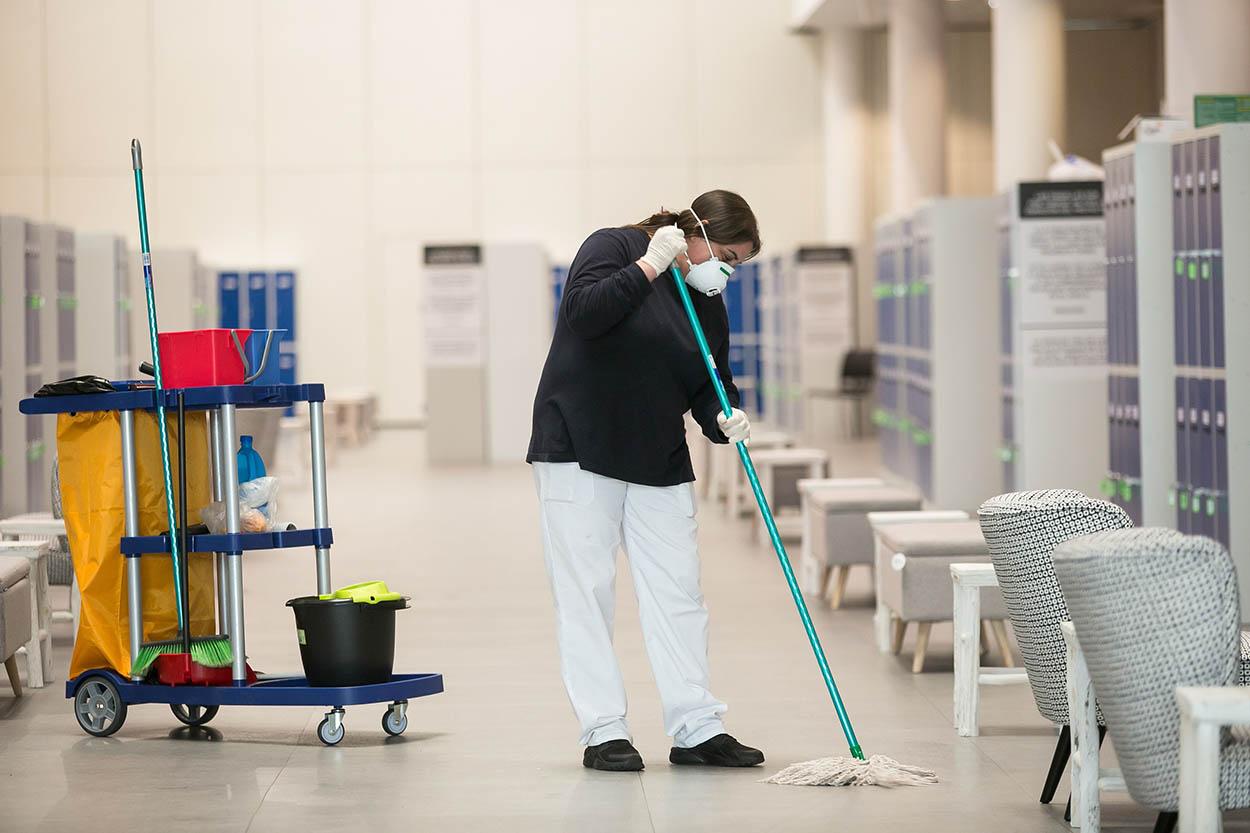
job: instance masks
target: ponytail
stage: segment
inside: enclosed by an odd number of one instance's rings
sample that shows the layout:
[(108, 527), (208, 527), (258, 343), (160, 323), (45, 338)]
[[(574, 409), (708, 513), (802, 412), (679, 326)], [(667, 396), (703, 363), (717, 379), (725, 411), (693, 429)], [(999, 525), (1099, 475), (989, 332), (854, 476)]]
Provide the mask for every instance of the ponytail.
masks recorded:
[(736, 193), (723, 190), (705, 192), (693, 201), (694, 213), (689, 208), (676, 213), (662, 208), (646, 219), (628, 227), (641, 230), (651, 236), (662, 227), (676, 225), (689, 237), (701, 234), (699, 222), (696, 218), (695, 211), (704, 222), (704, 229), (711, 240), (723, 244), (750, 242), (751, 246), (750, 258), (759, 253), (761, 243), (757, 221), (753, 212), (744, 199)]

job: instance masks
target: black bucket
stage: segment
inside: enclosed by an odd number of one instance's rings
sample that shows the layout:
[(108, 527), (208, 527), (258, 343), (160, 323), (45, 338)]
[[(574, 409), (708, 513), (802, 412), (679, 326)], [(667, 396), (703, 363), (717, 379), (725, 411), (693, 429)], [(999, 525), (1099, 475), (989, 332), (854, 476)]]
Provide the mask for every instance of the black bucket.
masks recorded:
[(286, 603), (294, 612), (302, 662), (308, 683), (313, 686), (353, 686), (387, 682), (392, 678), (395, 640), (395, 611), (409, 607), (405, 599), (367, 603), (343, 599), (323, 600), (316, 596), (294, 598)]

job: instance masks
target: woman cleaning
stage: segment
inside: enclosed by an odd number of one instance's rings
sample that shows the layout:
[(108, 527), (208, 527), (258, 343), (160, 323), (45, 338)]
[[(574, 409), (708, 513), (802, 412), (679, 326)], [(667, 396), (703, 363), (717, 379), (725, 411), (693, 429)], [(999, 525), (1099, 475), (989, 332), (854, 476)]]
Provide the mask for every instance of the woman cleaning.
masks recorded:
[[(728, 317), (720, 295), (733, 268), (760, 251), (757, 220), (747, 203), (736, 193), (716, 189), (701, 195), (681, 213), (661, 211), (636, 225), (598, 230), (584, 242), (570, 267), (553, 341), (537, 391), (528, 461), (533, 464), (540, 505), (545, 556), (553, 590), (563, 679), (580, 727), (584, 767), (612, 771), (637, 771), (645, 767), (626, 723), (626, 693), (613, 649), (616, 553), (623, 546), (630, 565), (646, 647), (661, 696), (672, 764), (739, 767), (760, 765), (765, 756), (726, 734), (722, 718), (727, 707), (710, 692), (707, 639), (708, 617), (700, 587), (693, 479), (683, 415), (689, 411), (712, 443), (740, 442), (749, 438), (749, 424), (728, 371)], [(732, 416), (722, 414), (669, 270), (674, 262), (683, 275), (733, 405)]]

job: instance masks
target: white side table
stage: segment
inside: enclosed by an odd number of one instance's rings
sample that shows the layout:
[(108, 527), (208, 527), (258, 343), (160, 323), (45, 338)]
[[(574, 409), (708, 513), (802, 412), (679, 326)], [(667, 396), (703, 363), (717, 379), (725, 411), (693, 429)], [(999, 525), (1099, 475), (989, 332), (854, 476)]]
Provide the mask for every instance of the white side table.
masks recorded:
[(1243, 687), (1177, 687), (1175, 694), (1180, 714), (1179, 833), (1218, 833), (1223, 827), (1219, 800), (1220, 786), (1220, 729), (1225, 726), (1250, 724), (1250, 689)]
[[(58, 539), (67, 535), (64, 519), (53, 517), (50, 512), (17, 515), (0, 521), (0, 541), (46, 541), (51, 548)], [(71, 621), (73, 636), (76, 640), (81, 602), (76, 573), (72, 579), (69, 598), (70, 606), (69, 610), (51, 610), (51, 621)]]
[(1067, 679), (1071, 743), (1071, 827), (1083, 829), (1084, 833), (1097, 833), (1100, 829), (1100, 790), (1125, 791), (1126, 787), (1119, 769), (1101, 769), (1099, 759), (1099, 743), (1095, 692), (1073, 623), (1067, 620), (1059, 625), (1067, 647)]
[[(980, 592), (983, 587), (997, 587), (997, 581), (992, 563), (954, 563), (950, 567), (953, 586), (954, 654), (954, 721), (959, 737), (970, 737), (979, 735), (979, 688), (983, 685), (1017, 685), (1029, 682), (1024, 668), (980, 668), (981, 601)], [(1005, 656), (1009, 655), (1010, 648), (1004, 644), (1001, 648)]]
[(46, 541), (0, 541), (0, 550), (7, 554), (24, 556), (31, 562), (29, 579), (31, 598), (31, 638), (24, 648), (27, 657), (28, 687), (35, 689), (41, 688), (53, 679), (50, 625), (51, 619), (47, 563), (50, 547)]

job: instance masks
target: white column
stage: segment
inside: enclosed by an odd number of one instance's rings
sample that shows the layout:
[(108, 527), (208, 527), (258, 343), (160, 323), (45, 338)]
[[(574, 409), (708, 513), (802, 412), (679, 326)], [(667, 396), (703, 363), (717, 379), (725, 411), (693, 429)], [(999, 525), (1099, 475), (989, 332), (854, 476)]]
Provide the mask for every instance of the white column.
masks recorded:
[(944, 0), (891, 0), (889, 11), (888, 71), (891, 168), (891, 209), (895, 212), (909, 211), (918, 199), (945, 194), (946, 188), (946, 115), (947, 111)]
[(1245, 0), (1165, 0), (1165, 22), (1166, 113), (1193, 119), (1193, 95), (1205, 94), (1245, 93), (1250, 91), (1250, 52), (1245, 45), (1250, 33), (1250, 3)]
[(1066, 133), (1064, 14), (1062, 0), (998, 0), (992, 7), (993, 138), (996, 189), (1000, 191), (1023, 179), (1044, 179), (1052, 160), (1047, 143), (1052, 138), (1063, 147)]
[(868, 117), (864, 94), (864, 58), (863, 33), (855, 29), (838, 27), (823, 30), (820, 35), (822, 123), (824, 162), (824, 239), (836, 243), (857, 244), (866, 227), (867, 159)]

